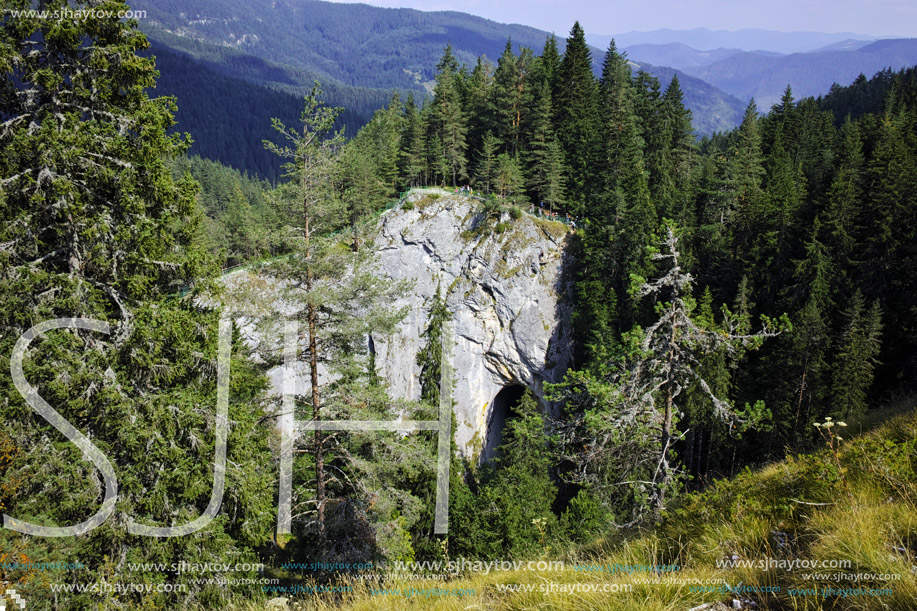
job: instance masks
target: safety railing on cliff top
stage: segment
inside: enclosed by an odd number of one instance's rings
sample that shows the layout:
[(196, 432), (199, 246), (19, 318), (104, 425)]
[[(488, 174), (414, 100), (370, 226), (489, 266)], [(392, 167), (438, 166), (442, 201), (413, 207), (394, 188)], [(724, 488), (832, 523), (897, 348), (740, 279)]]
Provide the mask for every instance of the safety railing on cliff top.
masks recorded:
[[(403, 199), (407, 194), (414, 190), (436, 190), (444, 192), (450, 195), (458, 195), (482, 201), (488, 201), (497, 202), (502, 200), (507, 203), (505, 199), (500, 197), (493, 193), (486, 194), (476, 193), (471, 189), (466, 189), (462, 187), (445, 187), (434, 185), (432, 186), (419, 186), (399, 194), (399, 201)], [(558, 222), (571, 227), (575, 228), (575, 218), (554, 211), (544, 209), (541, 205), (537, 206), (533, 204), (529, 204), (529, 210), (525, 210), (524, 204), (518, 204), (510, 198), (508, 203), (517, 206), (525, 213), (532, 217), (553, 222)]]

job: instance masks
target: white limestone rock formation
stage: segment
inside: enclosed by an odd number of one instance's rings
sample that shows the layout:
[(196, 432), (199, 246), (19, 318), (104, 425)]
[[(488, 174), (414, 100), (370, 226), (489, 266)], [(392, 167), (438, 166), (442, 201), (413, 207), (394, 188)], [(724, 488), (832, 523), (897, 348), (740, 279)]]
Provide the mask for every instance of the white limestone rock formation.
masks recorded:
[[(457, 423), (456, 442), (466, 456), (475, 459), (487, 452), (488, 427), (493, 417), (497, 426), (501, 426), (503, 414), (493, 414), (494, 400), (503, 388), (514, 386), (528, 387), (541, 399), (543, 395), (543, 383), (560, 381), (570, 359), (571, 341), (563, 321), (569, 320), (569, 300), (560, 298), (567, 292), (562, 270), (564, 247), (569, 233), (564, 225), (524, 215), (514, 220), (506, 212), (501, 220), (506, 231), (496, 233), (494, 220), (477, 232), (479, 200), (432, 190), (412, 192), (407, 198), (407, 210), (393, 210), (382, 217), (375, 245), (383, 271), (392, 278), (414, 280), (413, 292), (402, 303), (411, 309), (396, 335), (386, 343), (376, 342), (377, 362), (393, 396), (414, 399), (420, 396), (416, 355), (422, 344), (421, 336), (427, 325), (430, 304), (439, 284), (452, 317), (453, 350), (451, 360), (455, 379), (454, 396)], [(499, 431), (491, 431), (490, 443), (499, 438)]]
[[(460, 452), (473, 461), (488, 457), (499, 438), (506, 410), (495, 400), (502, 389), (511, 388), (509, 395), (518, 394), (519, 387), (531, 388), (546, 410), (552, 406), (543, 399), (543, 383), (560, 381), (570, 361), (571, 342), (565, 322), (569, 320), (569, 300), (562, 298), (568, 290), (561, 271), (568, 232), (566, 226), (526, 215), (514, 220), (505, 212), (500, 220), (505, 231), (497, 232), (495, 219), (475, 231), (481, 220), (481, 201), (437, 189), (411, 191), (402, 207), (387, 212), (380, 218), (375, 244), (381, 272), (395, 279), (409, 279), (414, 287), (397, 305), (407, 306), (409, 313), (392, 338), (374, 338), (377, 366), (393, 398), (420, 399), (419, 370), (416, 359), (428, 321), (429, 309), (439, 284), (452, 317), (454, 397), (457, 426), (456, 439)], [(257, 271), (242, 271), (224, 279), (237, 306), (244, 301), (246, 315), (237, 317), (245, 341), (257, 361), (281, 354), (283, 318), (294, 315), (295, 308), (276, 297), (281, 291), (280, 282)], [(301, 360), (294, 368), (295, 393), (305, 395), (310, 391), (306, 365)], [(285, 367), (281, 364), (268, 370), (273, 394), (281, 395)]]

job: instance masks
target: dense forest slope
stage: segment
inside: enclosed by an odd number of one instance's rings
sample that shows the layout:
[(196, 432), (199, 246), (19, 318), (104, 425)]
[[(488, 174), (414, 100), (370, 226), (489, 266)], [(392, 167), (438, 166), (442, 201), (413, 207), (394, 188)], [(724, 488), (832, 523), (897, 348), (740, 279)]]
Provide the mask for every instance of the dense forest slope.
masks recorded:
[(633, 71), (644, 71), (658, 79), (663, 90), (671, 83), (673, 76), (677, 76), (684, 96), (684, 106), (692, 112), (692, 125), (696, 134), (702, 136), (730, 130), (741, 122), (744, 105), (738, 98), (725, 93), (716, 87), (703, 80), (678, 69), (671, 68), (664, 65), (654, 65), (628, 57)]
[[(914, 599), (914, 424), (909, 416), (870, 437), (880, 407), (914, 395), (917, 340), (917, 67), (856, 81), (819, 99), (784, 96), (765, 114), (749, 103), (738, 128), (697, 141), (677, 78), (665, 86), (609, 46), (599, 78), (582, 26), (574, 24), (562, 53), (550, 38), (539, 53), (506, 45), (491, 71), (483, 60), (468, 70), (446, 46), (436, 63), (430, 104), (395, 95), (349, 140), (334, 128), (339, 113), (308, 94), (289, 126), (278, 120), (270, 149), (292, 162), (280, 185), (268, 184), (186, 153), (185, 141), (173, 135), (172, 101), (150, 97), (158, 78), (143, 33), (113, 12), (92, 19), (0, 18), (0, 387), (0, 505), (9, 518), (0, 532), (0, 552), (23, 563), (0, 562), (0, 576), (38, 608), (256, 608), (277, 592), (294, 593), (298, 604), (320, 608), (352, 603), (352, 591), (307, 589), (386, 576), (397, 562), (536, 563), (525, 576), (508, 570), (468, 577), (480, 606), (533, 607), (547, 602), (540, 585), (618, 585), (602, 592), (558, 589), (559, 606), (670, 609), (748, 599), (760, 608), (910, 608)], [(464, 341), (511, 383), (476, 413), (503, 426), (483, 464), (469, 464), (457, 450), (463, 434), (453, 402)], [(268, 336), (280, 350), (250, 359), (245, 327), (219, 287), (220, 264), (257, 263), (285, 282), (257, 287), (282, 332)], [(392, 359), (377, 347), (397, 339), (413, 277), (426, 284), (414, 304), (418, 400), (394, 397), (381, 374)], [(543, 348), (555, 324), (571, 337), (572, 357), (556, 385), (512, 371), (506, 343)], [(542, 260), (563, 270), (570, 291), (549, 319), (525, 299), (532, 293), (551, 311), (550, 286), (527, 291)], [(373, 230), (395, 201), (387, 247), (418, 254), (385, 262), (404, 282), (380, 274)], [(770, 560), (840, 560), (854, 577), (771, 570)], [(308, 386), (290, 383), (280, 401), (269, 395), (267, 371), (282, 362), (308, 370)], [(678, 566), (678, 581), (624, 571), (582, 567), (593, 559), (614, 564)], [(460, 254), (440, 263), (433, 225), (444, 222), (453, 236), (461, 213)], [(418, 598), (374, 592), (357, 606), (418, 607)], [(433, 203), (403, 193), (449, 189), (454, 220)], [(893, 580), (891, 592), (825, 593), (805, 584), (880, 589)], [(438, 597), (427, 605), (455, 609), (476, 598)], [(538, 562), (571, 562), (552, 581)], [(182, 568), (201, 561), (216, 563), (206, 576)], [(384, 571), (335, 571), (368, 563)]]
[[(258, 80), (229, 75), (235, 73), (262, 75), (269, 72), (288, 78), (280, 69), (273, 70), (266, 62), (245, 56), (231, 55), (236, 62), (224, 64), (194, 58), (154, 42), (149, 53), (155, 57), (160, 76), (154, 93), (176, 97), (178, 102), (175, 131), (191, 133), (193, 142), (191, 151), (198, 155), (276, 183), (281, 177), (281, 159), (264, 149), (263, 142), (275, 133), (270, 120), (276, 117), (289, 124), (295, 122), (302, 109), (302, 96), (271, 84), (258, 84)], [(358, 95), (352, 95), (354, 88), (336, 87), (332, 82), (326, 98), (333, 103), (342, 104), (359, 99), (359, 104), (348, 105), (337, 121), (339, 127), (349, 126), (349, 135), (368, 121), (375, 109), (385, 104), (392, 93), (379, 90), (359, 90)]]
[[(517, 50), (519, 46), (540, 50), (549, 34), (529, 27), (501, 24), (462, 13), (427, 12), (324, 2), (290, 3), (253, 0), (243, 3), (214, 0), (195, 4), (191, 13), (185, 4), (156, 0), (139, 0), (134, 6), (148, 11), (150, 17), (141, 24), (150, 36), (162, 76), (156, 93), (179, 98), (179, 129), (190, 132), (195, 140), (192, 152), (275, 181), (279, 174), (279, 163), (264, 152), (261, 144), (271, 116), (290, 117), (286, 111), (271, 115), (266, 110), (290, 108), (291, 99), (275, 92), (287, 92), (301, 99), (316, 79), (322, 82), (325, 102), (346, 109), (340, 119), (352, 136), (391, 96), (392, 91), (413, 91), (419, 102), (430, 93), (438, 57), (449, 43), (456, 58), (471, 70), (481, 55), (495, 63), (509, 39)], [(643, 68), (666, 84), (678, 72), (687, 105), (693, 112), (695, 129), (701, 134), (728, 130), (740, 122), (743, 102), (698, 78), (671, 69), (647, 64)], [(601, 51), (594, 49), (593, 71), (601, 72)], [(565, 42), (557, 40), (561, 52)]]

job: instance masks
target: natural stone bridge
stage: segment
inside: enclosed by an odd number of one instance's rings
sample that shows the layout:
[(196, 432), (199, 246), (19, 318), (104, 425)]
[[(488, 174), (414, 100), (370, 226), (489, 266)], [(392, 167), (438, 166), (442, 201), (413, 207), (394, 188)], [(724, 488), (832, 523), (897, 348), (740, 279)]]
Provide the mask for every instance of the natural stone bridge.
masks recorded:
[[(543, 400), (543, 383), (560, 381), (571, 357), (569, 331), (560, 323), (569, 319), (568, 302), (560, 297), (567, 292), (562, 275), (562, 260), (569, 229), (562, 224), (524, 215), (517, 220), (504, 213), (502, 232), (494, 231), (494, 222), (479, 232), (472, 231), (479, 220), (480, 201), (438, 189), (415, 189), (404, 198), (409, 205), (391, 210), (380, 217), (375, 245), (382, 272), (395, 279), (411, 279), (413, 291), (395, 305), (408, 307), (409, 313), (392, 338), (373, 338), (377, 366), (393, 398), (420, 399), (419, 370), (416, 360), (436, 290), (439, 285), (452, 316), (452, 355), (457, 444), (462, 454), (473, 461), (490, 458), (501, 439), (503, 424), (526, 387), (532, 390), (546, 410), (551, 406)], [(243, 269), (225, 278), (233, 300), (250, 314), (236, 318), (256, 361), (270, 353), (279, 353), (282, 334), (279, 323), (284, 315), (293, 316), (295, 308), (279, 301), (277, 281)], [(294, 365), (295, 394), (308, 395), (310, 383), (303, 360)], [(280, 396), (283, 386), (284, 365), (268, 370), (273, 393)]]
[(391, 211), (382, 217), (376, 247), (383, 270), (394, 279), (413, 279), (413, 293), (403, 301), (411, 311), (389, 343), (376, 342), (377, 362), (393, 396), (414, 399), (420, 396), (417, 352), (423, 346), (422, 334), (427, 325), (430, 306), (439, 284), (452, 317), (453, 349), (451, 359), (455, 381), (456, 441), (461, 451), (470, 459), (489, 458), (500, 439), (503, 422), (526, 387), (542, 398), (544, 382), (559, 382), (569, 362), (571, 342), (562, 321), (569, 320), (568, 301), (560, 298), (566, 291), (562, 275), (563, 252), (569, 229), (562, 224), (525, 215), (515, 220), (504, 214), (505, 232), (496, 233), (491, 225), (477, 236), (472, 233), (479, 201), (438, 190), (414, 190), (406, 197), (414, 209)]

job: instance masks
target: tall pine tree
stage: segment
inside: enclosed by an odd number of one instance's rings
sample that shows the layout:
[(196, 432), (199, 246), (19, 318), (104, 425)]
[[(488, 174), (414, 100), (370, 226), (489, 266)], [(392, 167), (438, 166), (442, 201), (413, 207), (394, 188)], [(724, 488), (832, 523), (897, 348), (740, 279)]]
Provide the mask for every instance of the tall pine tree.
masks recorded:
[(460, 86), (460, 75), (457, 61), (452, 53), (451, 44), (445, 48), (443, 56), (437, 66), (436, 83), (434, 87), (433, 113), (434, 127), (439, 140), (439, 146), (434, 152), (438, 158), (438, 167), (443, 182), (456, 187), (461, 180), (467, 179), (466, 137), (468, 128), (467, 121), (462, 105), (462, 92)]
[(570, 209), (575, 215), (581, 215), (587, 210), (595, 183), (594, 163), (598, 153), (599, 137), (597, 107), (597, 86), (592, 70), (592, 59), (582, 27), (577, 21), (571, 30), (556, 81), (554, 107), (556, 124), (555, 129), (563, 149), (569, 171), (567, 184)]

